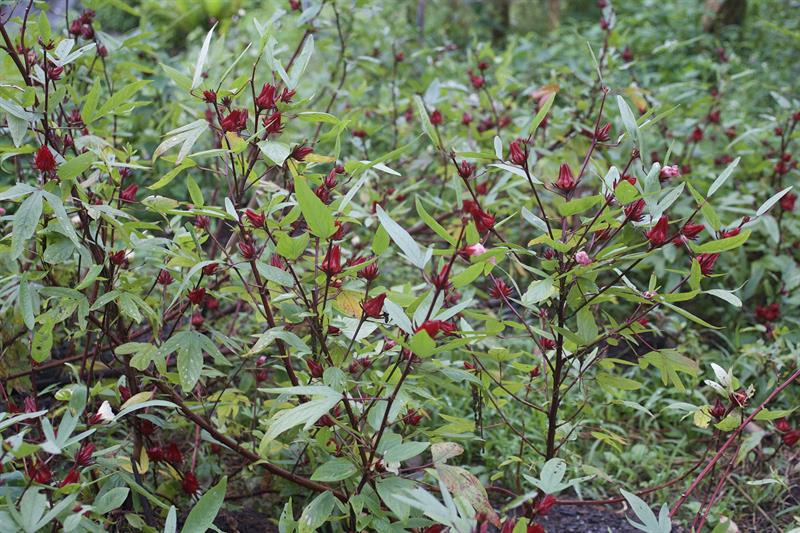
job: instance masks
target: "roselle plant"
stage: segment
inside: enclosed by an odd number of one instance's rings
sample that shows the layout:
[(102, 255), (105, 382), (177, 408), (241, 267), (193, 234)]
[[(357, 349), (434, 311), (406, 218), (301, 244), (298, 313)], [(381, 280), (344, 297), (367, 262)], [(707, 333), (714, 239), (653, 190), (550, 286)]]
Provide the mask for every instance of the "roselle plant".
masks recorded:
[[(790, 356), (794, 338), (785, 316), (799, 282), (792, 243), (800, 231), (794, 211), (796, 103), (773, 91), (779, 111), (755, 132), (736, 130), (720, 111), (738, 74), (719, 62), (720, 87), (701, 114), (671, 106), (671, 89), (647, 70), (653, 93), (643, 95), (631, 68), (641, 53), (619, 41), (619, 17), (604, 1), (582, 57), (562, 39), (560, 60), (588, 73), (559, 83), (530, 66), (529, 46), (511, 41), (505, 51), (421, 45), (396, 36), (390, 44), (358, 18), (373, 9), (339, 2), (295, 2), (266, 12), (254, 10), (221, 19), (187, 37), (190, 47), (172, 57), (145, 33), (160, 28), (147, 3), (139, 7), (142, 33), (115, 34), (103, 25), (110, 5), (100, 2), (55, 22), (31, 4), (13, 21), (0, 17), (3, 53), (0, 278), (2, 331), (2, 531), (207, 530), (241, 500), (262, 499), (279, 511), (260, 510), (283, 531), (489, 531), (542, 531), (551, 508), (611, 492), (609, 503), (628, 502), (644, 531), (668, 531), (689, 497), (697, 497), (692, 528), (703, 529), (734, 466), (765, 445), (773, 457), (800, 441), (789, 400), (775, 408), (798, 375)], [(663, 448), (691, 457), (694, 468), (635, 477), (628, 464), (644, 465), (646, 433), (664, 423), (693, 439)], [(772, 341), (777, 357), (734, 368), (703, 334), (724, 330), (728, 318), (741, 327), (743, 358)], [(641, 498), (672, 486), (689, 488), (656, 515)]]

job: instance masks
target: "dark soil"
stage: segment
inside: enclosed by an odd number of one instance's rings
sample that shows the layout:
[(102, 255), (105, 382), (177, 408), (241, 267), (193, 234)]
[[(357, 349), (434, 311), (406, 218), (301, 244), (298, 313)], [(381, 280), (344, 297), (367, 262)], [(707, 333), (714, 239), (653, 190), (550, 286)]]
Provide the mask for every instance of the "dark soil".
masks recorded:
[(556, 506), (550, 510), (548, 514), (537, 521), (545, 528), (547, 533), (620, 533), (639, 532), (636, 528), (632, 527), (621, 513), (613, 512), (608, 508), (596, 506)]
[(272, 524), (266, 515), (251, 510), (231, 511), (227, 511), (222, 509), (214, 521), (214, 525), (226, 533), (275, 533), (279, 531), (277, 527)]

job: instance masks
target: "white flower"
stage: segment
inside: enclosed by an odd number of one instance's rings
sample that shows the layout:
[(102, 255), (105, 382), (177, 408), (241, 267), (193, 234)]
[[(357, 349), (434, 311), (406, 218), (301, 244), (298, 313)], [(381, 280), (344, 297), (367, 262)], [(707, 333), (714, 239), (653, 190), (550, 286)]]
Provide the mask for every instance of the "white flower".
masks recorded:
[(95, 423), (109, 422), (114, 419), (115, 416), (110, 405), (108, 401), (104, 401), (94, 416)]

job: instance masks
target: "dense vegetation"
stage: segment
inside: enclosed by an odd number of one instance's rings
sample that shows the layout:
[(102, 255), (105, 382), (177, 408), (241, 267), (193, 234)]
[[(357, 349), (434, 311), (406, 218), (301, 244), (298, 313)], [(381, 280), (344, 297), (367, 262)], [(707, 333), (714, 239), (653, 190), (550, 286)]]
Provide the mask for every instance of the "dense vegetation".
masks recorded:
[(538, 2), (298, 0), (265, 3), (93, 0), (78, 7), (27, 2), (3, 5), (0, 50), (0, 433), (0, 531), (299, 531), (570, 531), (569, 509), (590, 508), (599, 530), (628, 531), (630, 525), (607, 510), (623, 508), (629, 522), (642, 531), (786, 531), (800, 526), (797, 467), (800, 318), (800, 226), (796, 194), (800, 101), (796, 87), (800, 18), (790, 1), (750, 2), (745, 18), (721, 22), (700, 2)]

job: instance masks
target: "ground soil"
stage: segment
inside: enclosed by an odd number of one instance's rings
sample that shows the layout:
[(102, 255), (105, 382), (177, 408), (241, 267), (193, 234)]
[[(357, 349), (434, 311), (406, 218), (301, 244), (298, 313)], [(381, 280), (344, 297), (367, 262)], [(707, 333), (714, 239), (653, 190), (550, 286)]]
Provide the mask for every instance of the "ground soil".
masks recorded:
[(611, 508), (596, 506), (556, 506), (545, 516), (538, 520), (548, 533), (620, 533), (639, 532), (636, 528), (632, 527), (621, 512), (613, 512)]

